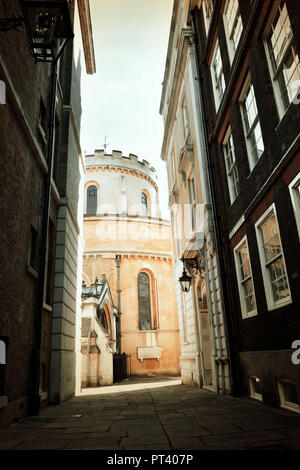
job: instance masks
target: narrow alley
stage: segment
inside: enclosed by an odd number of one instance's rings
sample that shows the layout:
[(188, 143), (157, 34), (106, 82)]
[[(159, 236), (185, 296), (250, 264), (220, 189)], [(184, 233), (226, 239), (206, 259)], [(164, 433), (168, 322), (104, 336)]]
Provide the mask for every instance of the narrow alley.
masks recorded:
[(184, 386), (178, 378), (161, 377), (159, 378), (131, 378), (121, 383), (108, 387), (86, 389), (81, 395), (59, 405), (42, 410), (39, 417), (30, 417), (1, 429), (0, 434), (0, 450), (56, 450), (60, 449), (105, 450), (249, 450), (293, 450), (300, 449), (300, 415), (269, 407), (253, 400), (215, 394), (205, 390)]
[[(7, 458), (17, 455), (24, 467), (23, 454), (50, 466), (44, 451), (54, 456), (54, 470), (61, 464), (60, 455), (84, 454), (84, 466), (101, 467), (102, 455), (144, 455), (164, 455), (195, 454), (193, 465), (203, 468), (203, 454), (217, 468), (215, 456), (235, 451), (230, 467), (241, 450), (249, 451), (256, 467), (262, 463), (255, 451), (273, 451), (287, 462), (285, 451), (300, 450), (300, 30), (300, 0), (0, 0), (0, 451)], [(125, 460), (116, 464), (139, 468)], [(159, 464), (184, 464), (174, 461)]]

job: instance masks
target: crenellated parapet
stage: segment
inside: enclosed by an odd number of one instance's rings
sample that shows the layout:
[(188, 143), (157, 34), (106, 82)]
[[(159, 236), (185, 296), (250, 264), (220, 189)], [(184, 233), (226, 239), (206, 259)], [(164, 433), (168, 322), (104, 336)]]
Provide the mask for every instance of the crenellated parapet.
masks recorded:
[(103, 148), (99, 150), (95, 150), (95, 153), (91, 155), (86, 155), (85, 160), (85, 166), (87, 171), (91, 170), (104, 169), (121, 172), (144, 176), (146, 180), (150, 181), (157, 190), (157, 179), (156, 170), (151, 166), (149, 162), (144, 159), (140, 161), (139, 157), (131, 153), (127, 156), (122, 154), (122, 152), (114, 149), (111, 154), (106, 154)]

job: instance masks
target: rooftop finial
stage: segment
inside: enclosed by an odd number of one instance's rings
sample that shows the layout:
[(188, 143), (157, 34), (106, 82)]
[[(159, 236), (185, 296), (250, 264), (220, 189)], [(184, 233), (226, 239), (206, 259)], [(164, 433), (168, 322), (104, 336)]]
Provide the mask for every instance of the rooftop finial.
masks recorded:
[(110, 145), (111, 145), (111, 144), (107, 142), (107, 136), (105, 136), (105, 143), (103, 144), (105, 152), (106, 152), (106, 148)]

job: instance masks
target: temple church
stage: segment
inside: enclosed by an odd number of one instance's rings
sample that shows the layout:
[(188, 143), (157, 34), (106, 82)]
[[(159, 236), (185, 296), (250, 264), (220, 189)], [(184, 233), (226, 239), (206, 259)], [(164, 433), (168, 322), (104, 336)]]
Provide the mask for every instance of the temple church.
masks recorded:
[(141, 160), (135, 155), (124, 156), (122, 152), (114, 151), (107, 155), (104, 150), (96, 150), (94, 154), (85, 156), (84, 242), (83, 278), (82, 299), (81, 378), (82, 387), (93, 386), (110, 385), (125, 375), (144, 376), (168, 375), (175, 376), (180, 375), (180, 351), (177, 309), (173, 280), (170, 227), (169, 221), (160, 218), (158, 189), (155, 169), (145, 160)]

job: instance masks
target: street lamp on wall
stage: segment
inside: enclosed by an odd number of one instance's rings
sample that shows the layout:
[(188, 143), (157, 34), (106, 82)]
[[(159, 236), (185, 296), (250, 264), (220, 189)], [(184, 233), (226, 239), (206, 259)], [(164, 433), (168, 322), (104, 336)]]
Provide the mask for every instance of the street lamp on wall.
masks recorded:
[(181, 285), (183, 292), (189, 292), (191, 286), (192, 278), (192, 277), (188, 275), (185, 269), (186, 268), (184, 268), (182, 276), (179, 279), (179, 281)]
[(6, 32), (15, 29), (17, 30), (23, 24), (25, 25), (29, 46), (31, 53), (37, 62), (57, 62), (68, 40), (74, 38), (67, 0), (57, 0), (53, 1), (41, 0), (20, 0), (21, 9), (23, 13), (23, 17), (15, 18), (0, 18), (0, 32)]
[(82, 296), (83, 300), (84, 300), (91, 297), (99, 297), (101, 293), (103, 284), (99, 282), (99, 280), (97, 276), (95, 281), (90, 287), (86, 286), (85, 282), (83, 280), (82, 287)]
[(20, 0), (21, 6), (23, 12), (28, 41), (31, 52), (37, 62), (56, 62), (60, 56), (62, 51), (68, 40), (74, 38), (67, 0), (46, 1), (38, 0)]

